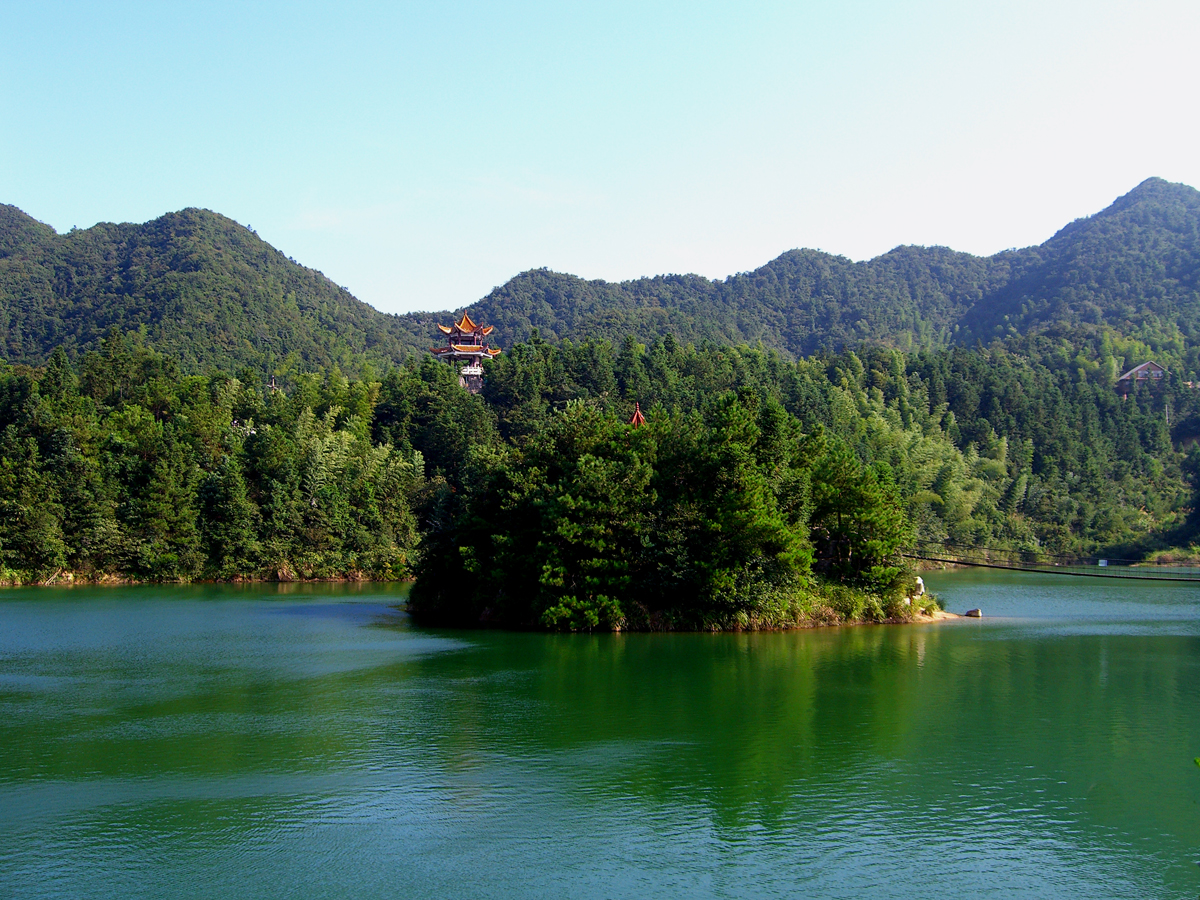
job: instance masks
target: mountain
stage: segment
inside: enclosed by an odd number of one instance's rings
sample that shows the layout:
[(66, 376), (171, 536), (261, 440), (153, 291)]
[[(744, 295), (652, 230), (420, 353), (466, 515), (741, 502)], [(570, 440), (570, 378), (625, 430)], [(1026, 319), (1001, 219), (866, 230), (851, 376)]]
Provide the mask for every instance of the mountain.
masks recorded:
[(762, 343), (792, 357), (864, 341), (879, 341), (904, 348), (945, 345), (953, 339), (955, 326), (981, 299), (1008, 282), (1009, 265), (1006, 260), (984, 259), (942, 248), (901, 247), (866, 263), (855, 263), (846, 258), (809, 250), (791, 250), (759, 269), (714, 282), (694, 275), (647, 278), (616, 284), (580, 279), (543, 270), (522, 273), (469, 308), (472, 318), (496, 325), (499, 335), (525, 336), (534, 326), (545, 339), (594, 336), (618, 340), (628, 333), (643, 341), (670, 332), (681, 341), (711, 340), (718, 343)]
[[(904, 246), (864, 263), (811, 250), (791, 250), (756, 270), (713, 281), (696, 275), (667, 275), (618, 283), (591, 281), (542, 269), (524, 272), (465, 309), (474, 319), (495, 325), (501, 347), (526, 339), (535, 327), (544, 339), (653, 339), (670, 334), (685, 342), (760, 343), (791, 357), (866, 341), (913, 349), (989, 340), (1009, 334), (1111, 326), (1152, 345), (1191, 346), (1200, 334), (1200, 191), (1153, 177), (1094, 216), (1074, 221), (1041, 246), (981, 258), (940, 247)], [(111, 327), (145, 329), (148, 342), (197, 371), (207, 367), (312, 368), (336, 363), (356, 370), (364, 360), (384, 367), (431, 345), (435, 322), (448, 320), (451, 312), (389, 315), (376, 311), (318, 273), (291, 261), (239, 224), (212, 212), (189, 209), (142, 224), (106, 224), (61, 235), (13, 207), (0, 206), (0, 356), (11, 362), (39, 363), (60, 343), (73, 352), (92, 345)]]
[(404, 358), (406, 347), (427, 346), (429, 329), (420, 316), (397, 317), (379, 312), (317, 272), (293, 262), (244, 227), (223, 216), (205, 210), (185, 209), (141, 225), (105, 223), (60, 235), (14, 207), (0, 205), (0, 356), (10, 362), (39, 363), (59, 344), (71, 352), (94, 345), (113, 325), (124, 330), (145, 328), (147, 341), (193, 371), (215, 366), (231, 371), (241, 366), (309, 369), (336, 363), (358, 370), (364, 359), (383, 366)]
[(981, 258), (939, 247), (902, 246), (864, 263), (810, 250), (792, 250), (754, 271), (715, 281), (695, 276), (663, 276), (613, 284), (539, 270), (521, 274), (469, 308), (473, 318), (497, 325), (498, 333), (509, 340), (521, 339), (535, 326), (544, 338), (598, 336), (617, 340), (629, 333), (643, 341), (668, 332), (683, 340), (762, 343), (794, 357), (865, 341), (916, 349), (1066, 327), (1110, 325), (1126, 331), (1194, 341), (1200, 332), (1200, 191), (1152, 177), (1096, 215), (1073, 222), (1041, 246)]
[(1003, 288), (991, 293), (965, 315), (961, 324), (972, 336), (982, 338), (1061, 327), (1109, 325), (1126, 332), (1177, 330), (1191, 343), (1200, 335), (1200, 191), (1153, 177), (1095, 216), (1076, 220), (1039, 247), (1015, 253), (1012, 275)]

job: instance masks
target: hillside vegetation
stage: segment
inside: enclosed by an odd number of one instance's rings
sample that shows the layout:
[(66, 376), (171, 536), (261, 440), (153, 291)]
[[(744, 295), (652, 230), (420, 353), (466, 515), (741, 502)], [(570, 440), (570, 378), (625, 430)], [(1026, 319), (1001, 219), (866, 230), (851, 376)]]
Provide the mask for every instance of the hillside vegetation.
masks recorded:
[[(591, 281), (543, 270), (526, 271), (467, 308), (474, 319), (497, 325), (496, 340), (503, 348), (527, 340), (536, 328), (542, 338), (620, 342), (628, 335), (645, 344), (671, 334), (678, 342), (760, 345), (792, 358), (871, 343), (913, 352), (1036, 333), (1097, 336), (1107, 329), (1172, 359), (1176, 372), (1194, 381), (1198, 367), (1195, 347), (1200, 330), (1200, 193), (1190, 187), (1151, 178), (1095, 216), (1075, 221), (1040, 246), (981, 258), (939, 247), (901, 247), (865, 263), (810, 250), (791, 250), (756, 270), (715, 281), (693, 275), (669, 275), (618, 283)], [(12, 207), (0, 207), (0, 357), (11, 363), (42, 364), (59, 345), (72, 357), (95, 346), (108, 329), (143, 330), (148, 344), (174, 357), (185, 372), (202, 372), (212, 365), (231, 372), (243, 366), (278, 375), (336, 365), (356, 373), (366, 361), (380, 370), (430, 346), (435, 321), (448, 321), (450, 312), (388, 316), (357, 300), (323, 276), (284, 257), (244, 227), (212, 212), (189, 209), (140, 225), (102, 225), (61, 235)]]
[(201, 372), (212, 366), (231, 372), (243, 366), (277, 374), (316, 370), (336, 363), (356, 372), (365, 361), (381, 367), (403, 360), (406, 346), (427, 346), (430, 327), (419, 317), (388, 316), (361, 302), (320, 274), (288, 259), (249, 230), (220, 215), (196, 208), (172, 213), (142, 225), (105, 223), (60, 235), (11, 206), (0, 206), (0, 358), (21, 363), (40, 364), (60, 345), (71, 356), (96, 347), (110, 328), (141, 330), (150, 344), (179, 362), (186, 372)]
[[(900, 247), (871, 261), (859, 262), (810, 250), (791, 251), (756, 270), (713, 282), (697, 276), (663, 276), (620, 283), (588, 281), (543, 270), (523, 273), (469, 308), (474, 318), (496, 324), (501, 335), (522, 340), (536, 327), (543, 338), (605, 338), (617, 342), (627, 334), (646, 342), (670, 333), (679, 341), (757, 344), (795, 358), (869, 342), (906, 350), (927, 349), (1045, 331), (1095, 330), (1106, 325), (1155, 349), (1191, 347), (1200, 333), (1200, 191), (1152, 178), (1093, 217), (1073, 222), (1041, 246), (981, 258), (939, 247)], [(1188, 353), (1187, 371), (1196, 372), (1196, 357)]]
[[(385, 316), (265, 244), (251, 231), (213, 213), (190, 209), (141, 225), (103, 225), (62, 235), (9, 206), (0, 208), (0, 437), (0, 579), (13, 583), (69, 577), (159, 580), (416, 576), (411, 609), (428, 621), (568, 629), (770, 627), (909, 616), (913, 579), (902, 553), (922, 542), (1045, 554), (1139, 557), (1180, 548), (1195, 557), (1200, 449), (1200, 193), (1152, 179), (1095, 216), (1073, 223), (1041, 246), (982, 259), (940, 248), (904, 247), (863, 264), (811, 251), (791, 251), (758, 270), (719, 281), (676, 275), (609, 285), (538, 270), (520, 275), (469, 309), (475, 319), (495, 324), (504, 354), (486, 364), (483, 394), (464, 392), (453, 370), (430, 357), (435, 315)], [(1122, 399), (1118, 375), (1151, 357), (1167, 367), (1167, 377)], [(628, 425), (635, 402), (648, 414), (643, 428)]]
[[(159, 580), (416, 576), (411, 608), (428, 621), (569, 629), (766, 627), (907, 616), (913, 581), (900, 553), (920, 541), (1058, 554), (1141, 555), (1191, 542), (1200, 451), (1200, 394), (1175, 377), (1121, 399), (1112, 382), (1118, 353), (1134, 352), (1109, 336), (1073, 342), (1042, 336), (908, 354), (882, 347), (792, 361), (757, 348), (680, 344), (670, 336), (653, 344), (530, 340), (488, 364), (483, 394), (464, 392), (451, 368), (425, 354), (376, 378), (346, 378), (338, 368), (296, 376), (284, 390), (219, 372), (186, 376), (176, 361), (145, 347), (139, 334), (113, 332), (74, 363), (59, 349), (43, 367), (0, 367), (0, 578), (12, 582), (74, 577)], [(641, 429), (628, 425), (636, 401), (647, 413)]]

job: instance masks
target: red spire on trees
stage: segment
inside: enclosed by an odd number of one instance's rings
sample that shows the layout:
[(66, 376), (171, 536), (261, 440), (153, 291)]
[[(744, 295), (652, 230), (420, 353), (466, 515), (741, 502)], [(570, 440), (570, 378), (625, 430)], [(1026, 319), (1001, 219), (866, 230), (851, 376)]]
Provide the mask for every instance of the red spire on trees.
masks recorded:
[(635, 412), (629, 424), (635, 428), (637, 428), (644, 424), (646, 420), (640, 409), (640, 404), (635, 401)]

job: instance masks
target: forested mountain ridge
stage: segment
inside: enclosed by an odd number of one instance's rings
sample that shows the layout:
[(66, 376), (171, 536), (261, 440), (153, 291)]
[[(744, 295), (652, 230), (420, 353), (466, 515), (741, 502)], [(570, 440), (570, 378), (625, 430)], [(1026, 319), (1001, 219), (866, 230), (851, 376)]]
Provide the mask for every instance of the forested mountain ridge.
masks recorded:
[(618, 339), (629, 333), (643, 340), (670, 332), (679, 340), (758, 343), (793, 357), (865, 342), (880, 343), (907, 350), (933, 348), (1043, 330), (1108, 325), (1151, 344), (1175, 344), (1178, 354), (1200, 331), (1200, 191), (1152, 177), (1096, 215), (1069, 224), (1041, 246), (978, 257), (941, 247), (902, 246), (863, 263), (811, 250), (791, 250), (756, 270), (713, 282), (697, 276), (661, 276), (614, 284), (539, 270), (523, 273), (469, 308), (471, 315), (497, 325), (500, 335), (523, 339), (534, 326), (547, 338), (585, 336)]
[(955, 324), (973, 305), (1005, 281), (1008, 271), (1007, 261), (996, 262), (943, 248), (901, 247), (868, 262), (856, 263), (846, 258), (811, 250), (791, 250), (759, 269), (714, 282), (696, 275), (668, 275), (615, 284), (539, 270), (521, 274), (468, 309), (473, 317), (496, 325), (499, 333), (524, 338), (535, 326), (546, 339), (579, 336), (604, 337), (615, 341), (630, 333), (642, 339), (672, 333), (678, 340), (762, 344), (794, 357), (871, 340), (905, 348), (944, 346), (952, 341)]
[(1200, 334), (1200, 192), (1183, 185), (1151, 178), (1098, 214), (1072, 222), (1043, 244), (1014, 254), (1011, 280), (966, 314), (961, 324), (970, 336), (982, 339), (1042, 329), (1106, 325), (1146, 339), (1168, 340), (1182, 338), (1190, 345)]
[[(618, 283), (584, 279), (543, 269), (523, 272), (467, 308), (473, 318), (493, 324), (502, 348), (527, 339), (535, 327), (544, 339), (654, 340), (669, 334), (685, 343), (760, 344), (791, 358), (870, 342), (912, 351), (1040, 332), (1114, 330), (1196, 373), (1195, 343), (1200, 331), (1200, 191), (1153, 177), (1094, 216), (1073, 222), (1040, 246), (979, 257), (941, 247), (903, 246), (865, 262), (811, 250), (791, 250), (753, 271), (714, 281), (697, 275), (665, 275)], [(382, 369), (430, 346), (436, 321), (447, 321), (451, 312), (389, 315), (369, 307), (321, 275), (290, 260), (241, 225), (210, 211), (189, 209), (140, 224), (104, 224), (60, 235), (13, 207), (0, 206), (0, 359), (38, 365), (60, 344), (73, 356), (94, 345), (110, 329), (144, 329), (147, 343), (175, 357), (186, 372), (247, 367), (274, 373), (312, 370), (335, 364), (356, 371), (365, 360)]]
[(12, 206), (0, 206), (0, 357), (15, 363), (41, 363), (59, 345), (72, 354), (94, 346), (113, 325), (122, 331), (143, 328), (150, 344), (178, 359), (187, 371), (202, 371), (211, 366), (233, 371), (240, 367), (311, 370), (336, 363), (356, 369), (366, 360), (383, 367), (403, 359), (405, 346), (424, 345), (429, 327), (419, 316), (397, 317), (379, 312), (317, 272), (291, 261), (247, 228), (208, 210), (185, 209), (140, 225), (105, 223), (60, 235)]

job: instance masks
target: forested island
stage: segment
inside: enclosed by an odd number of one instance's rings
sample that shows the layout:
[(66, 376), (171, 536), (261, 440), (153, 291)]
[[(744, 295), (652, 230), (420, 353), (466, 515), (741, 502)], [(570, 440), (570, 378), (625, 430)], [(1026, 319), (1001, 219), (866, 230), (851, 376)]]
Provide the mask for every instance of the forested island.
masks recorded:
[[(1196, 556), (1195, 494), (1200, 473), (1200, 193), (1152, 178), (1099, 214), (1072, 224), (1042, 246), (981, 259), (939, 248), (902, 248), (864, 264), (802, 250), (721, 282), (683, 275), (606, 285), (541, 271), (522, 274), (468, 309), (493, 323), (504, 353), (484, 363), (481, 394), (462, 389), (455, 371), (428, 354), (439, 315), (385, 316), (215, 213), (189, 209), (142, 225), (105, 225), (61, 235), (9, 206), (0, 216), (0, 578), (3, 582), (354, 579), (413, 579), (411, 610), (429, 622), (566, 629), (771, 627), (909, 617), (923, 605), (903, 553), (929, 543), (1047, 555)], [(1153, 359), (1166, 373), (1153, 384), (1118, 390), (1121, 372)], [(641, 428), (630, 424), (636, 403), (646, 415)]]

